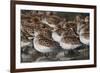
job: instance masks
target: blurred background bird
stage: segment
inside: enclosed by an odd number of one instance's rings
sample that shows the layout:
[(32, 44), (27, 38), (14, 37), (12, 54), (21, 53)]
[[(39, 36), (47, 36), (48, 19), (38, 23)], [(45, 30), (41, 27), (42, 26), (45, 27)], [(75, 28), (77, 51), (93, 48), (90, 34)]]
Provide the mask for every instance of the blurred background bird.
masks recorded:
[(89, 16), (85, 16), (83, 19), (78, 16), (77, 16), (80, 21), (77, 21), (78, 25), (77, 28), (79, 29), (77, 29), (81, 43), (82, 43), (89, 46), (89, 42), (90, 44), (89, 40), (90, 42), (89, 35), (90, 35), (89, 28)]

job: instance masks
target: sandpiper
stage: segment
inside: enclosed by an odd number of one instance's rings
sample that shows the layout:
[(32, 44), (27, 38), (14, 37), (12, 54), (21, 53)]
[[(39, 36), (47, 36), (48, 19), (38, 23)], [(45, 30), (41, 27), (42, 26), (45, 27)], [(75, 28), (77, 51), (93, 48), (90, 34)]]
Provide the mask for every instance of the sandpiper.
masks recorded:
[[(45, 28), (41, 28), (40, 26), (40, 29), (35, 29), (34, 32), (34, 38), (33, 43), (36, 50), (46, 55), (51, 53), (55, 53), (55, 55), (58, 50), (60, 48), (58, 47), (58, 43), (55, 42), (52, 38), (51, 32), (52, 33), (49, 29)], [(42, 25), (42, 24), (41, 23), (41, 25)]]
[(36, 15), (35, 14), (33, 18), (33, 16), (28, 16), (26, 17), (22, 16), (21, 19), (21, 31), (26, 34), (24, 35), (29, 39), (33, 39), (34, 31), (35, 28), (39, 27), (40, 21), (40, 17)]
[(56, 27), (59, 23), (61, 20), (61, 18), (59, 16), (55, 15), (49, 15), (47, 16), (46, 16), (42, 19), (42, 23), (44, 23), (48, 25), (53, 28), (57, 28)]
[(36, 50), (42, 53), (48, 53), (57, 52), (58, 50), (57, 51), (58, 48), (56, 42), (53, 41), (45, 38), (44, 36), (39, 34), (38, 36), (37, 34), (34, 38), (33, 43)]
[(68, 28), (70, 29), (67, 29), (67, 31), (63, 32), (62, 37), (60, 42), (60, 46), (65, 50), (65, 55), (67, 56), (71, 56), (76, 55), (76, 51), (73, 49), (79, 48), (77, 47), (81, 46), (81, 44), (79, 38), (76, 34), (74, 30), (72, 28)]
[(52, 36), (53, 40), (59, 43), (61, 39), (62, 36), (60, 35), (65, 31), (66, 31), (64, 27), (65, 27), (66, 21), (64, 18), (62, 21), (58, 23), (52, 32)]
[(65, 30), (62, 28), (57, 28), (57, 29), (52, 31), (52, 36), (53, 40), (59, 43), (61, 41), (62, 35), (61, 35)]
[(81, 30), (80, 28), (80, 36), (79, 34), (80, 38), (80, 41), (84, 44), (89, 45), (89, 26), (86, 22), (85, 25)]
[(90, 34), (89, 29), (89, 17), (87, 15), (84, 19), (84, 21), (81, 21), (80, 25), (79, 28), (80, 26), (79, 33), (80, 40), (83, 44), (88, 45), (89, 45), (89, 32)]

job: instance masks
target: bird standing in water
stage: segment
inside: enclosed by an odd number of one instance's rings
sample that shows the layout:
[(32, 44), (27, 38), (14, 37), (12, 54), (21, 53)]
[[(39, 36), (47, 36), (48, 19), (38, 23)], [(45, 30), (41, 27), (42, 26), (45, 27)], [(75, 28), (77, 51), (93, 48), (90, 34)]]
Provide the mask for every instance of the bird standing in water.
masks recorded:
[(76, 24), (72, 22), (69, 23), (69, 21), (66, 25), (65, 30), (67, 30), (62, 33), (62, 37), (60, 42), (60, 46), (65, 50), (65, 55), (68, 56), (72, 56), (77, 54), (79, 53), (74, 50), (75, 49), (81, 46), (80, 40), (79, 37), (76, 32)]

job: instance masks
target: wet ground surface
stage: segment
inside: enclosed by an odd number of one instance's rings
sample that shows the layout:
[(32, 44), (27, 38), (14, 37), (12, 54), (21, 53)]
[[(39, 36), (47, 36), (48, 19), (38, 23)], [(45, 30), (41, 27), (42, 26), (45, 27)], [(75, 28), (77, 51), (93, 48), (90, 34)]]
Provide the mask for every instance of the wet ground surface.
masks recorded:
[(59, 61), (63, 61), (78, 60), (85, 60), (89, 59), (89, 47), (88, 47), (84, 45), (79, 47), (79, 48), (72, 50), (71, 51), (71, 52), (66, 50), (62, 50), (58, 52), (54, 53), (56, 54), (51, 53), (50, 55), (50, 53), (48, 54), (47, 55), (39, 52), (34, 49), (34, 45), (33, 47), (31, 43), (30, 45), (26, 46), (25, 45), (22, 49), (21, 47), (21, 61), (22, 63), (37, 62), (44, 62)]

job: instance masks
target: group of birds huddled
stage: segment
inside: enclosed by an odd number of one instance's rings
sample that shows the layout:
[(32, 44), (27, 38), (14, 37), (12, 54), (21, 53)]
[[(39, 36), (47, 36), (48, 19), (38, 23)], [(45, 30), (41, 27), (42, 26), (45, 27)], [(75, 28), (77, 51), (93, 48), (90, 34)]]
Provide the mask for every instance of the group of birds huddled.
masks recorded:
[[(70, 56), (74, 56), (80, 52), (74, 51), (83, 45), (86, 45), (84, 46), (89, 47), (89, 34), (90, 36), (89, 27), (89, 16), (85, 16), (83, 17), (79, 15), (76, 15), (73, 20), (69, 20), (64, 17), (60, 17), (56, 12), (52, 12), (48, 11), (49, 12), (37, 11), (30, 11), (32, 12), (21, 13), (21, 44), (22, 52), (26, 48), (28, 49), (27, 51), (29, 50), (26, 46), (30, 45), (31, 43), (31, 48), (32, 48), (29, 53), (31, 54), (35, 54), (34, 55), (33, 59), (34, 58), (38, 55), (36, 54), (34, 53), (39, 53), (37, 54), (41, 56), (45, 56), (43, 58), (45, 57), (49, 59), (50, 58), (55, 59), (61, 57), (62, 57), (61, 55), (59, 56), (60, 53), (58, 55), (58, 51), (59, 52), (63, 51), (63, 55), (65, 57), (69, 58), (67, 57)], [(35, 49), (33, 52), (32, 49)]]

